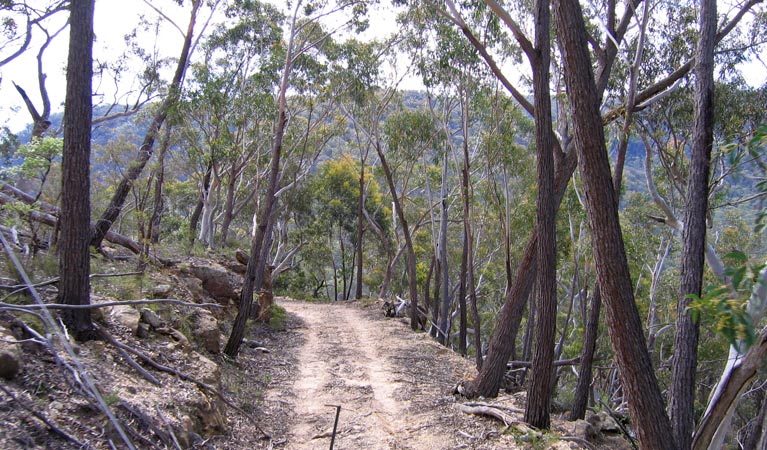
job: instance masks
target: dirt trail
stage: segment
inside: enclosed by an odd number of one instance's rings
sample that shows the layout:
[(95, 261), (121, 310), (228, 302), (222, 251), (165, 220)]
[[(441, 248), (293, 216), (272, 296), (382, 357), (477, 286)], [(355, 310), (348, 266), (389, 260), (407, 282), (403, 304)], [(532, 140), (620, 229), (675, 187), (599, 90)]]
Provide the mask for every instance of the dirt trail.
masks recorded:
[[(281, 301), (281, 305), (303, 323), (299, 330), (304, 339), (297, 356), (298, 373), (289, 395), (279, 390), (267, 393), (267, 401), (290, 398), (293, 420), (286, 435), (285, 449), (328, 449), (335, 411), (330, 405), (342, 405), (335, 445), (335, 449), (434, 449), (461, 448), (455, 437), (461, 438), (451, 421), (458, 414), (451, 407), (450, 387), (470, 365), (422, 335), (411, 333), (400, 320), (383, 321), (373, 317), (374, 311), (364, 311), (355, 306), (340, 303), (328, 304)], [(432, 360), (437, 355), (443, 356), (441, 364)]]

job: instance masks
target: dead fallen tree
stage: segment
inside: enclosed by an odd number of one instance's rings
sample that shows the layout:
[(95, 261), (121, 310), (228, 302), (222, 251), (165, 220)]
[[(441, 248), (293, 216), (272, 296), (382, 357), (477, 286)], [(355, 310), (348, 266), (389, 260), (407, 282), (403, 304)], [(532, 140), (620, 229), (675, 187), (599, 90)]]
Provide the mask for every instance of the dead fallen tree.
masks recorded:
[[(27, 193), (7, 184), (0, 185), (0, 205), (12, 204), (18, 200), (28, 205), (35, 205), (39, 207), (39, 211), (30, 211), (28, 218), (33, 221), (51, 226), (56, 227), (58, 223), (59, 209), (55, 206), (39, 200), (35, 201), (35, 198)], [(125, 248), (137, 255), (140, 254), (141, 248), (138, 242), (126, 236), (114, 232), (108, 231), (105, 237), (107, 241)], [(91, 225), (92, 230), (94, 225)]]

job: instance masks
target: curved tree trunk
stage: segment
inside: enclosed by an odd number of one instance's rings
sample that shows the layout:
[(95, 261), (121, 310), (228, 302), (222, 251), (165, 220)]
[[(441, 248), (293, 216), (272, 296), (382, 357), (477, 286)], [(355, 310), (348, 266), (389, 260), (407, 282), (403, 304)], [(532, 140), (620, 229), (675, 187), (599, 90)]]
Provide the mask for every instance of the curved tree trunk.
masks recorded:
[(140, 175), (153, 152), (153, 147), (158, 134), (171, 108), (179, 98), (182, 81), (187, 65), (191, 46), (195, 23), (201, 0), (193, 0), (191, 14), (182, 49), (175, 73), (169, 88), (169, 93), (156, 112), (135, 158), (130, 164), (119, 184), (107, 208), (96, 223), (94, 234), (91, 240), (91, 246), (100, 247), (106, 233), (117, 219), (133, 184)]
[(390, 190), (395, 208), (395, 211), (402, 225), (405, 242), (407, 272), (410, 301), (410, 320), (412, 329), (417, 330), (419, 326), (418, 313), (417, 307), (418, 303), (416, 267), (416, 260), (410, 230), (404, 212), (403, 207), (397, 193), (391, 170), (387, 162), (379, 141), (375, 143), (376, 150), (379, 156), (386, 180)]
[(676, 445), (669, 439), (672, 430), (646, 346), (641, 322), (633, 295), (633, 289), (620, 228), (615, 195), (606, 148), (597, 92), (588, 49), (587, 34), (580, 5), (574, 0), (555, 0), (558, 39), (564, 58), (565, 82), (574, 122), (575, 144), (579, 151), (579, 168), (582, 176), (588, 217), (592, 233), (592, 243), (600, 289), (605, 303), (608, 326), (620, 373), (622, 388), (627, 399), (633, 423), (636, 428), (641, 447), (655, 450), (674, 449)]
[(525, 413), (525, 421), (540, 429), (548, 429), (550, 425), (550, 400), (551, 396), (557, 308), (556, 257), (556, 211), (554, 185), (553, 135), (552, 130), (551, 102), (549, 93), (550, 41), (550, 3), (546, 0), (537, 0), (535, 8), (535, 40), (536, 58), (533, 62), (533, 73), (538, 187), (536, 203), (536, 218), (535, 227), (538, 231), (537, 250), (537, 275), (538, 315), (536, 330), (535, 348)]
[[(513, 284), (508, 291), (505, 302), (500, 311), (495, 329), (488, 346), (482, 369), (474, 380), (467, 385), (467, 395), (474, 396), (495, 397), (498, 393), (508, 362), (513, 350), (516, 336), (526, 303), (535, 280), (535, 269), (537, 262), (537, 246), (538, 232), (534, 229), (525, 249), (522, 259), (518, 265)], [(577, 164), (577, 158), (571, 150), (556, 169), (556, 191), (555, 202), (556, 208), (560, 205), (571, 176)]]

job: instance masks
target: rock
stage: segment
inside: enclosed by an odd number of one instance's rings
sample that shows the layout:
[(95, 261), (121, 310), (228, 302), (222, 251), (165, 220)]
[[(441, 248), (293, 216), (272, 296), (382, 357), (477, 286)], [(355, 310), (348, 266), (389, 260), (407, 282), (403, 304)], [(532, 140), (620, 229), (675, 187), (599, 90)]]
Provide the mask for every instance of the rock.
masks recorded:
[(203, 289), (220, 303), (227, 303), (231, 300), (239, 300), (242, 281), (241, 277), (216, 264), (202, 265), (197, 265), (193, 264), (190, 268), (191, 273), (197, 278), (201, 280)]
[(600, 431), (610, 433), (617, 433), (621, 432), (620, 427), (615, 419), (605, 411), (600, 411), (598, 414), (600, 427)]
[(220, 341), (221, 333), (218, 324), (218, 322), (212, 314), (207, 311), (200, 311), (195, 317), (193, 334), (208, 352), (215, 354), (220, 353)]
[(140, 313), (142, 321), (147, 324), (153, 329), (160, 328), (164, 326), (164, 321), (153, 311), (147, 308), (142, 308)]
[(601, 440), (601, 433), (598, 427), (588, 421), (584, 420), (578, 420), (573, 423), (574, 428), (572, 434), (575, 436), (585, 440), (589, 442), (597, 442)]
[(175, 342), (175, 347), (187, 348), (189, 344), (189, 340), (184, 334), (174, 328), (168, 327), (155, 328), (155, 332), (171, 337)]
[(205, 294), (204, 293), (202, 282), (200, 279), (191, 277), (184, 277), (180, 280), (188, 290), (194, 300), (198, 302), (202, 301)]
[(247, 265), (249, 260), (249, 255), (246, 251), (239, 249), (235, 252), (235, 258), (240, 264)]
[(136, 336), (143, 339), (148, 338), (150, 335), (150, 328), (148, 324), (144, 323), (139, 323), (138, 330), (137, 328)]
[(218, 398), (212, 399), (205, 394), (201, 400), (193, 404), (198, 425), (197, 429), (200, 431), (203, 436), (209, 437), (215, 435), (219, 435), (225, 433), (226, 417), (226, 410), (224, 402)]
[(134, 308), (128, 305), (118, 305), (112, 307), (110, 314), (115, 321), (129, 328), (134, 335), (137, 334), (140, 318), (139, 312)]
[(16, 377), (19, 373), (21, 369), (21, 364), (19, 359), (16, 355), (9, 352), (0, 352), (0, 378), (7, 380), (11, 380)]
[(152, 287), (152, 294), (153, 298), (169, 298), (173, 292), (173, 287), (167, 284), (162, 284)]
[(194, 352), (190, 352), (189, 357), (190, 361), (194, 365), (196, 369), (194, 372), (196, 378), (207, 384), (216, 386), (220, 380), (221, 373), (218, 365), (214, 362), (200, 353)]
[(21, 371), (23, 364), (22, 356), (19, 350), (19, 344), (13, 344), (12, 342), (20, 339), (13, 335), (12, 331), (0, 326), (0, 378), (11, 380), (15, 378)]

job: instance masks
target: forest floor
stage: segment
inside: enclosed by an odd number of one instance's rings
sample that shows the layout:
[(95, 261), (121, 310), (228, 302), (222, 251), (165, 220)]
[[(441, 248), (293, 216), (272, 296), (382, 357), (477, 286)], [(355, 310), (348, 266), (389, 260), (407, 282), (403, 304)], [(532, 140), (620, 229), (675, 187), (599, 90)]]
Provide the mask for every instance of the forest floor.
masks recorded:
[[(64, 353), (60, 336), (46, 346), (31, 341), (20, 331), (19, 318), (0, 310), (0, 367), (3, 352), (16, 355), (20, 370), (9, 379), (0, 379), (0, 448), (103, 449), (128, 447), (83, 387), (82, 378), (87, 373), (136, 448), (277, 449), (327, 449), (333, 444), (334, 449), (600, 449), (631, 448), (623, 439), (606, 435), (588, 443), (583, 439), (585, 422), (568, 422), (555, 414), (550, 432), (539, 432), (523, 424), (524, 392), (470, 402), (454, 394), (456, 384), (475, 375), (473, 360), (461, 357), (422, 332), (413, 332), (405, 318), (384, 318), (381, 299), (328, 303), (276, 298), (276, 303), (286, 311), (279, 327), (253, 322), (235, 361), (205, 346), (200, 323), (212, 322), (220, 330), (219, 343), (224, 344), (236, 307), (205, 308), (171, 305), (150, 305), (161, 324), (148, 326), (141, 306), (105, 308), (94, 319), (114, 340), (71, 343), (74, 353)], [(104, 278), (96, 283), (91, 302), (100, 303), (147, 295), (162, 284), (170, 288), (175, 298), (196, 304), (212, 300), (178, 268), (135, 277)], [(487, 408), (505, 420), (461, 410), (476, 406)], [(55, 301), (55, 289), (49, 285), (40, 292), (47, 302)], [(115, 341), (130, 349), (134, 366)], [(332, 437), (337, 405), (340, 409), (336, 434)], [(128, 271), (129, 265), (111, 268), (110, 272)], [(27, 325), (39, 329), (43, 324), (31, 322)], [(151, 375), (141, 375), (138, 365)], [(11, 343), (25, 338), (23, 345)]]

